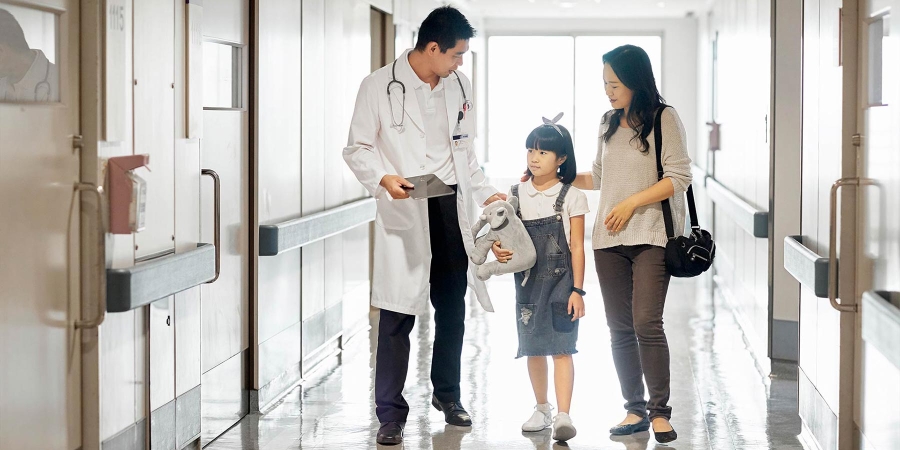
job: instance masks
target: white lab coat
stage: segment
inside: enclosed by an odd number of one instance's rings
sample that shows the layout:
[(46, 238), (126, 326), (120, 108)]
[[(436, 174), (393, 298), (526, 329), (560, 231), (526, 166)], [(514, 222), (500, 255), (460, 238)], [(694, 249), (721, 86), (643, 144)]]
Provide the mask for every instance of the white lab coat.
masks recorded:
[[(408, 49), (397, 61), (397, 79), (407, 86), (405, 109), (404, 129), (402, 133), (391, 127), (391, 110), (386, 89), (392, 78), (390, 64), (369, 75), (361, 83), (349, 132), (348, 145), (343, 151), (343, 157), (360, 182), (376, 200), (377, 210), (376, 216), (372, 297), (372, 306), (405, 314), (416, 315), (426, 313), (429, 307), (431, 252), (427, 200), (405, 199), (395, 201), (379, 183), (383, 176), (395, 174), (406, 178), (423, 174), (426, 163), (426, 144), (424, 123), (413, 87), (418, 81), (408, 77), (415, 76), (408, 65)], [(476, 158), (473, 142), (475, 131), (474, 115), (469, 113), (461, 123), (462, 132), (470, 135), (460, 147), (451, 150), (458, 185), (457, 202), (460, 229), (467, 254), (471, 254), (475, 245), (470, 230), (475, 220), (476, 209), (498, 190), (488, 184)], [(443, 80), (449, 127), (447, 137), (449, 142), (457, 122), (457, 116), (464, 102), (456, 76), (452, 74)], [(468, 284), (485, 310), (494, 311), (484, 283), (474, 277), (475, 265), (469, 261)], [(464, 74), (458, 72), (467, 96), (472, 100), (471, 83)], [(399, 119), (401, 109), (399, 89), (393, 96), (395, 119)]]

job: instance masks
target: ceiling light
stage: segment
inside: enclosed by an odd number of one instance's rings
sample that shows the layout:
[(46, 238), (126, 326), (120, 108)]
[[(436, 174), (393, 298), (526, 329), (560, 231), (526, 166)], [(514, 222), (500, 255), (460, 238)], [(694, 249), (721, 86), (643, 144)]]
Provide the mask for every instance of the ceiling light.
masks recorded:
[(571, 8), (577, 5), (575, 4), (577, 3), (570, 1), (561, 1), (559, 4), (560, 7), (565, 8)]
[(661, 2), (663, 1), (657, 3), (657, 4), (659, 8), (664, 8), (665, 6), (665, 2)]

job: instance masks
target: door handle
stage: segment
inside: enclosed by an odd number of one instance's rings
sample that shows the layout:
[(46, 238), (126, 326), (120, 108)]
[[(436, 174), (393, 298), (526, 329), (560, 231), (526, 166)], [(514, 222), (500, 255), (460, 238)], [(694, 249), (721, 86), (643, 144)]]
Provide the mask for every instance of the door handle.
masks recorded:
[(96, 196), (97, 202), (97, 224), (98, 232), (97, 255), (95, 263), (98, 281), (98, 309), (97, 316), (91, 319), (75, 320), (75, 329), (81, 329), (96, 328), (104, 322), (106, 313), (107, 305), (106, 296), (107, 292), (106, 285), (106, 247), (105, 249), (106, 230), (103, 218), (103, 188), (90, 183), (75, 183), (73, 191), (73, 201), (72, 205), (74, 208), (74, 194), (81, 192), (91, 192)]
[(837, 250), (836, 246), (837, 236), (836, 230), (837, 226), (837, 193), (840, 188), (847, 185), (856, 186), (875, 185), (877, 181), (867, 178), (849, 177), (839, 179), (832, 185), (830, 193), (830, 218), (829, 241), (829, 262), (828, 293), (830, 304), (835, 310), (843, 312), (854, 312), (858, 311), (858, 305), (845, 305), (839, 302), (837, 296), (838, 285)]
[(207, 284), (215, 282), (219, 278), (220, 270), (221, 253), (220, 236), (221, 214), (221, 203), (220, 190), (221, 184), (219, 175), (213, 169), (202, 169), (201, 174), (212, 178), (214, 185), (214, 236), (215, 258), (215, 277), (211, 280), (207, 282)]

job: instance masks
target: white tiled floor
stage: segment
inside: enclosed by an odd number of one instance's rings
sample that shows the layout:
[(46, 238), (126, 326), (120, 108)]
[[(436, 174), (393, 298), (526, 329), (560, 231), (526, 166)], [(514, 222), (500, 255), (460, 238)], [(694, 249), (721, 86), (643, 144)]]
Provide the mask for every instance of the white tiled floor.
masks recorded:
[[(475, 426), (463, 429), (444, 424), (442, 414), (431, 408), (429, 374), (433, 331), (427, 317), (412, 332), (411, 360), (405, 395), (412, 408), (403, 445), (392, 448), (421, 449), (548, 449), (553, 448), (642, 450), (654, 448), (697, 449), (803, 449), (797, 437), (801, 427), (797, 412), (797, 370), (795, 365), (782, 364), (772, 367), (753, 358), (730, 311), (711, 297), (706, 280), (673, 280), (668, 297), (665, 318), (671, 353), (673, 425), (680, 435), (676, 442), (659, 446), (648, 431), (625, 437), (611, 437), (607, 430), (625, 416), (609, 348), (609, 337), (591, 257), (586, 268), (587, 312), (579, 331), (575, 392), (571, 414), (579, 434), (566, 445), (552, 442), (549, 431), (522, 434), (519, 426), (530, 416), (534, 402), (524, 360), (517, 360), (512, 276), (491, 280), (489, 287), (497, 312), (487, 314), (471, 301), (463, 354), (462, 403), (472, 415)], [(377, 448), (374, 440), (378, 425), (374, 412), (373, 399), (375, 322), (371, 331), (353, 337), (346, 345), (343, 355), (264, 414), (251, 414), (206, 448), (215, 450), (236, 449), (352, 449)]]

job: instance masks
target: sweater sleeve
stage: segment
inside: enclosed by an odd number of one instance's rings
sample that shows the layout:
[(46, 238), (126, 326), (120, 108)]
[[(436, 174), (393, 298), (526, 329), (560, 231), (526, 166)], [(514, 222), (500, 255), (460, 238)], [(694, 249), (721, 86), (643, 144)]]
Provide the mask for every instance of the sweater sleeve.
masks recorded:
[(596, 156), (592, 166), (592, 172), (593, 190), (599, 190), (601, 186), (602, 166), (602, 153), (604, 141), (603, 135), (606, 130), (606, 126), (605, 123), (601, 123), (598, 135)]
[(663, 138), (662, 155), (663, 177), (671, 180), (674, 188), (674, 196), (683, 195), (692, 181), (691, 160), (688, 154), (686, 134), (683, 124), (674, 108), (669, 107), (662, 113), (662, 134)]

